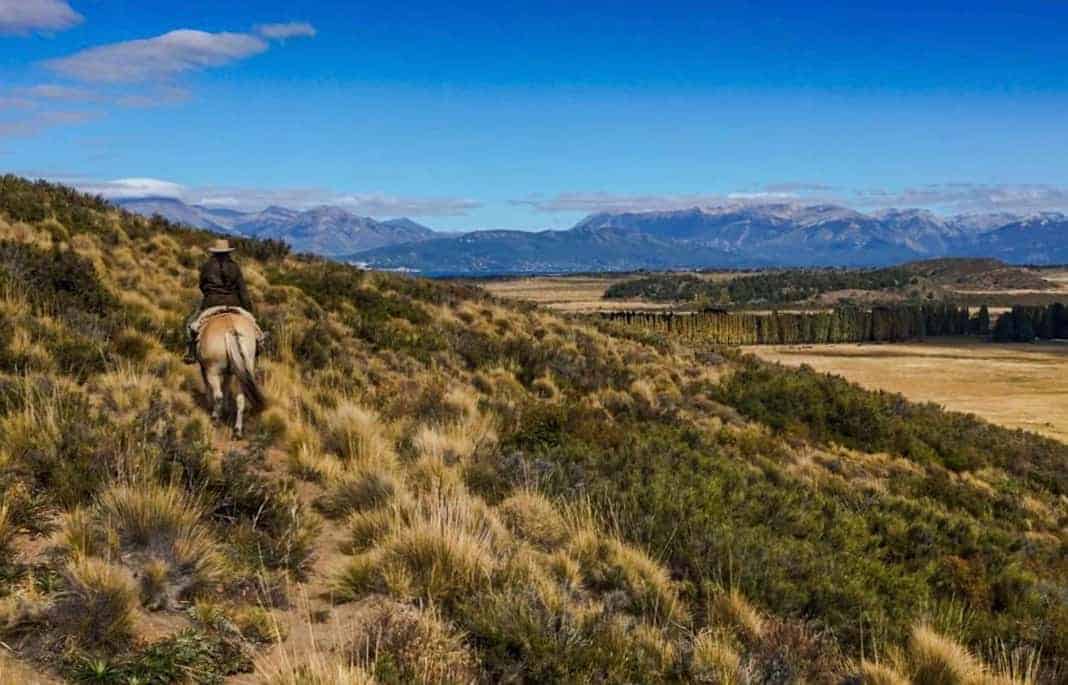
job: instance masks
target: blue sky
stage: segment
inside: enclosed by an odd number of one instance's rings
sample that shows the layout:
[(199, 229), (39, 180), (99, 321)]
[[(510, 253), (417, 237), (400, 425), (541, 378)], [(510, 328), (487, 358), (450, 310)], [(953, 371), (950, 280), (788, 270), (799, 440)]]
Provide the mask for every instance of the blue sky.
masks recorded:
[(951, 211), (1068, 209), (1068, 3), (1057, 1), (1003, 3), (709, 2), (364, 2), (0, 0), (0, 169), (63, 180), (110, 196), (151, 192), (250, 210), (274, 203), (300, 207), (329, 202), (381, 218), (406, 214), (437, 228), (561, 228), (598, 209), (655, 209), (767, 199), (832, 200), (867, 208), (909, 205)]

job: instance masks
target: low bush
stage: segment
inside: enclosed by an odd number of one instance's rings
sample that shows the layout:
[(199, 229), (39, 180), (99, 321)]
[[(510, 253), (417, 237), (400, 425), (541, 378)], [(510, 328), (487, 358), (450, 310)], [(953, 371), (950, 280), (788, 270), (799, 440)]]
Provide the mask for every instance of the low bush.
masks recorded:
[(207, 685), (221, 684), (225, 677), (252, 671), (252, 659), (239, 642), (218, 633), (189, 629), (144, 646), (130, 653), (109, 659), (81, 654), (68, 658), (64, 673), (74, 682), (126, 684), (131, 683), (195, 683)]
[(626, 620), (596, 605), (586, 606), (554, 601), (531, 589), (508, 593), (496, 592), (472, 596), (463, 609), (464, 625), (479, 648), (483, 666), (493, 682), (583, 682), (638, 683), (669, 682), (678, 679), (677, 654), (658, 632)]
[(311, 562), (321, 524), (320, 519), (300, 499), (291, 480), (261, 474), (255, 470), (256, 455), (249, 452), (231, 452), (224, 459), (221, 473), (206, 484), (212, 518), (228, 527), (229, 537), (239, 548), (245, 561), (255, 568), (286, 569), (301, 578)]
[(113, 653), (130, 644), (134, 636), (137, 593), (133, 580), (125, 569), (95, 558), (79, 557), (69, 563), (63, 573), (63, 588), (58, 601), (51, 612), (51, 618), (63, 633), (69, 635), (83, 648)]

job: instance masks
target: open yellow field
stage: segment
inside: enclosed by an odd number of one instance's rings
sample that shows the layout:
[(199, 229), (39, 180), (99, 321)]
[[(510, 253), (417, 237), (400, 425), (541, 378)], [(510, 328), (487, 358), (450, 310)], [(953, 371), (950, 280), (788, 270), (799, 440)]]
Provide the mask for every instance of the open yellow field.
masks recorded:
[(998, 344), (962, 339), (906, 344), (846, 344), (811, 346), (756, 346), (745, 348), (763, 358), (793, 365), (807, 364), (819, 371), (839, 374), (866, 387), (898, 392), (913, 400), (932, 401), (954, 410), (973, 413), (1001, 425), (1028, 430), (1068, 442), (1068, 344)]
[[(537, 276), (508, 279), (481, 281), (477, 284), (495, 296), (531, 302), (557, 311), (573, 313), (590, 313), (602, 311), (626, 311), (668, 309), (673, 303), (657, 303), (639, 299), (619, 300), (606, 300), (602, 299), (607, 288), (617, 282), (635, 278), (635, 274), (605, 274), (590, 276)], [(724, 280), (738, 276), (733, 272), (701, 272), (693, 274), (705, 280)]]
[(558, 311), (576, 313), (629, 310), (651, 310), (668, 308), (671, 304), (646, 302), (641, 300), (602, 300), (605, 290), (614, 283), (627, 277), (606, 275), (602, 276), (588, 276), (534, 277), (487, 281), (478, 284), (497, 297), (527, 301)]

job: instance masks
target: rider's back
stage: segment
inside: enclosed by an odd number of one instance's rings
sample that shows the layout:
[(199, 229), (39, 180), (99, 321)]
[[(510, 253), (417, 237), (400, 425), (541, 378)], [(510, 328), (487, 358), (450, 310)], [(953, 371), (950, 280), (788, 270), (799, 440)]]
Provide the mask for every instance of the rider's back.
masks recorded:
[(229, 259), (221, 259), (212, 257), (202, 266), (200, 276), (200, 288), (204, 297), (202, 308), (220, 306), (239, 306), (251, 311), (251, 306), (241, 270), (237, 263)]

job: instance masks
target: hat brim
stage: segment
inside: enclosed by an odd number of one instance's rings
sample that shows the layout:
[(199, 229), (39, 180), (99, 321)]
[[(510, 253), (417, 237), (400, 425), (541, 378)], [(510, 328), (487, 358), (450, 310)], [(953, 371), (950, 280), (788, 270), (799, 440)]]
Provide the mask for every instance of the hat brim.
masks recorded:
[(237, 248), (208, 248), (208, 252), (215, 254), (223, 254), (232, 252)]

